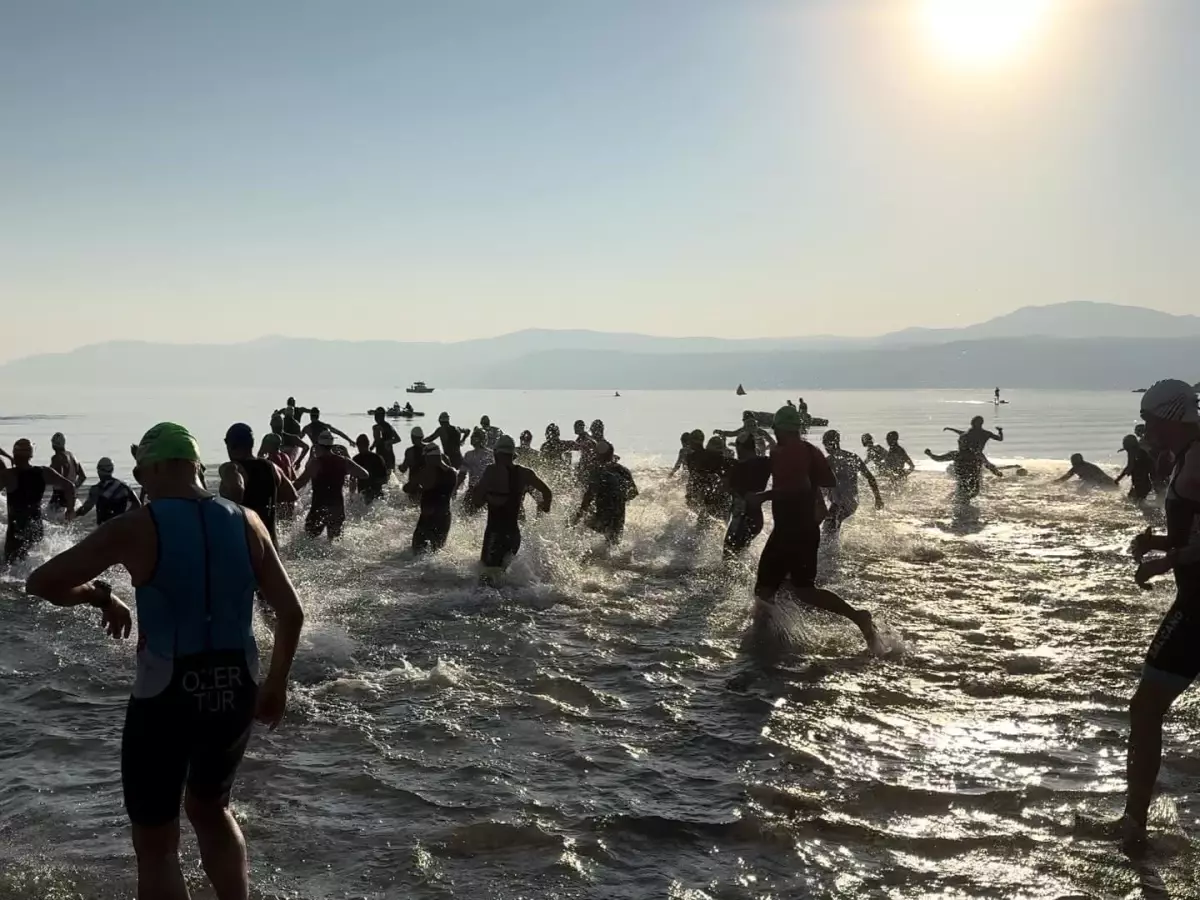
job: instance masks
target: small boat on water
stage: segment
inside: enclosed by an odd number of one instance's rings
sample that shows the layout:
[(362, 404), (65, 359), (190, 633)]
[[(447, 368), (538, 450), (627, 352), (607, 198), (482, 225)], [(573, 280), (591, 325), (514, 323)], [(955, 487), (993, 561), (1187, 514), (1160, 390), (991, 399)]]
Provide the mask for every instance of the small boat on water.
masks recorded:
[(435, 389), (427, 386), (425, 382), (421, 381), (418, 381), (413, 383), (410, 387), (406, 389), (406, 392), (410, 394), (432, 394)]
[(742, 384), (739, 384), (736, 391), (736, 396), (745, 396), (747, 392), (745, 390)]
[[(401, 407), (397, 402), (385, 410), (385, 415), (390, 418), (405, 418), (409, 419), (417, 417), (424, 417), (425, 413), (420, 411), (415, 411), (408, 407)], [(376, 410), (368, 410), (366, 415), (375, 416)]]

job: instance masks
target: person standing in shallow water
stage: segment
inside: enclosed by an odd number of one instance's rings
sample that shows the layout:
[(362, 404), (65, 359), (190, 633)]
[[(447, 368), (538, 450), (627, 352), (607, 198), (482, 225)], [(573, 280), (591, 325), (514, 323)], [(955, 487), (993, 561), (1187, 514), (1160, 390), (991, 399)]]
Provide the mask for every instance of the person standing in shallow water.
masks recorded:
[[(102, 582), (92, 581), (113, 566), (125, 567), (135, 588), (138, 620), (137, 674), (126, 710), (121, 746), (121, 782), (137, 860), (138, 898), (180, 900), (189, 896), (179, 857), (181, 803), (196, 833), (203, 865), (218, 900), (243, 900), (250, 894), (246, 843), (228, 804), (255, 720), (275, 729), (285, 713), (289, 674), (304, 620), (299, 601), (262, 522), (254, 513), (202, 490), (198, 483), (199, 454), (194, 438), (178, 425), (163, 423), (150, 430), (139, 444), (136, 476), (148, 492), (150, 506), (113, 519), (33, 572), (26, 583), (27, 592), (62, 607), (88, 604), (101, 611), (101, 625), (114, 638), (128, 638), (132, 624), (131, 610)], [(270, 671), (260, 684), (253, 621), (256, 590), (276, 613)]]
[(1148, 529), (1134, 540), (1131, 553), (1138, 565), (1134, 581), (1144, 589), (1152, 579), (1173, 572), (1177, 595), (1149, 646), (1141, 678), (1130, 704), (1130, 731), (1127, 766), (1128, 795), (1124, 814), (1114, 828), (1128, 850), (1144, 849), (1149, 809), (1162, 760), (1163, 722), (1173, 703), (1200, 676), (1200, 414), (1194, 389), (1184, 380), (1157, 381), (1141, 398), (1141, 414), (1147, 426), (1146, 437), (1154, 449), (1174, 454), (1176, 462), (1166, 495), (1167, 534), (1159, 537)]
[(414, 489), (419, 495), (420, 513), (412, 538), (412, 548), (415, 555), (420, 555), (441, 550), (446, 544), (452, 523), (452, 501), (460, 483), (459, 473), (443, 457), (440, 448), (435, 444), (425, 444), (423, 451), (425, 458), (423, 466), (415, 474), (413, 480)]

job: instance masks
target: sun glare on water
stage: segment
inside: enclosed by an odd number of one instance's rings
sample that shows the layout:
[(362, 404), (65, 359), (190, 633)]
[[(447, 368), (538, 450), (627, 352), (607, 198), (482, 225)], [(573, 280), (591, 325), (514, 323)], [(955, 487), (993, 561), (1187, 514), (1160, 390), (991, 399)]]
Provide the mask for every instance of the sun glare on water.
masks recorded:
[(922, 29), (936, 52), (948, 62), (964, 67), (979, 68), (992, 68), (1015, 60), (1027, 51), (1044, 30), (1053, 4), (1053, 0), (919, 0), (918, 13)]

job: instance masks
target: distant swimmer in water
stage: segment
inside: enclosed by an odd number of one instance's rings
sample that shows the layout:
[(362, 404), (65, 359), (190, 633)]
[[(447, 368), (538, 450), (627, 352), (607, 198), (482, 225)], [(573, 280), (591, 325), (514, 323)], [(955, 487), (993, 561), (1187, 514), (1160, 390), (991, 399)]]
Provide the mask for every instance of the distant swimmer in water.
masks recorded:
[(495, 461), (486, 471), (474, 490), (476, 502), (487, 507), (487, 524), (484, 532), (481, 561), (485, 569), (485, 579), (489, 579), (506, 569), (519, 551), (521, 544), (520, 519), (525, 495), (534, 491), (543, 497), (539, 508), (544, 513), (551, 511), (552, 491), (533, 471), (514, 463), (515, 446), (510, 436), (502, 436), (494, 451)]
[(727, 559), (737, 556), (747, 549), (764, 528), (764, 519), (761, 503), (753, 502), (755, 496), (766, 491), (771, 474), (771, 459), (757, 452), (755, 437), (752, 433), (744, 432), (739, 435), (735, 442), (736, 460), (724, 475), (724, 485), (732, 500), (731, 518), (724, 541), (724, 553)]
[(876, 508), (882, 510), (884, 505), (877, 481), (862, 459), (852, 452), (842, 449), (840, 445), (840, 435), (835, 429), (824, 433), (823, 442), (828, 458), (828, 463), (836, 478), (836, 486), (827, 490), (830, 502), (825, 524), (826, 532), (835, 533), (839, 531), (843, 523), (855, 514), (859, 505), (859, 490), (858, 481), (860, 476), (866, 480), (874, 495)]
[(452, 524), (452, 501), (461, 482), (460, 474), (444, 458), (438, 444), (423, 444), (424, 463), (412, 478), (413, 490), (419, 498), (420, 514), (413, 533), (412, 542), (413, 553), (419, 556), (444, 549)]
[(368, 479), (369, 473), (350, 459), (343, 448), (335, 446), (333, 434), (327, 431), (318, 435), (308, 464), (295, 485), (297, 492), (310, 483), (312, 487), (312, 497), (310, 509), (305, 524), (305, 532), (314, 539), (324, 532), (330, 541), (339, 538), (343, 531), (345, 520), (345, 482), (347, 478)]
[[(1141, 415), (1147, 425), (1146, 435), (1153, 449), (1172, 453), (1176, 460), (1166, 497), (1167, 535), (1157, 537), (1149, 529), (1134, 540), (1131, 553), (1139, 564), (1134, 580), (1145, 589), (1152, 579), (1173, 571), (1177, 589), (1176, 598), (1151, 642), (1139, 684), (1131, 701), (1127, 774), (1128, 794), (1124, 814), (1115, 827), (1128, 850), (1141, 850), (1145, 843), (1148, 812), (1161, 763), (1164, 719), (1176, 699), (1200, 676), (1200, 421), (1195, 390), (1186, 381), (1171, 380), (1157, 382), (1141, 398)], [(1163, 554), (1147, 559), (1148, 553)]]
[(470, 432), (452, 425), (449, 413), (443, 411), (439, 417), (439, 428), (424, 439), (425, 443), (441, 442), (443, 454), (452, 466), (457, 469), (461, 467), (463, 459), (461, 447), (463, 440), (469, 436)]
[(882, 473), (893, 482), (898, 482), (904, 480), (915, 471), (916, 467), (908, 452), (899, 443), (900, 437), (898, 432), (892, 431), (886, 435), (887, 451), (881, 467)]
[(864, 433), (861, 437), (862, 446), (866, 449), (866, 465), (875, 469), (877, 474), (881, 473), (887, 458), (887, 451), (875, 443), (873, 436), (869, 433)]
[(4, 565), (11, 565), (26, 558), (30, 550), (44, 539), (44, 524), (42, 503), (47, 487), (60, 491), (71, 500), (67, 510), (67, 520), (73, 519), (75, 485), (52, 468), (32, 465), (33, 445), (27, 438), (14, 442), (10, 467), (0, 462), (0, 484), (6, 492), (7, 512), (7, 526), (4, 553)]
[(619, 544), (625, 528), (627, 504), (638, 496), (638, 490), (631, 472), (614, 460), (614, 448), (606, 441), (597, 441), (595, 452), (595, 464), (590, 473), (580, 507), (572, 521), (575, 525), (587, 517), (586, 526), (591, 530), (604, 536), (610, 546)]
[(355, 442), (348, 434), (321, 420), (321, 413), (319, 408), (314, 407), (309, 410), (310, 420), (302, 429), (301, 434), (315, 445), (317, 437), (323, 432), (328, 432), (342, 439), (352, 446)]
[(774, 424), (778, 445), (770, 457), (772, 489), (747, 498), (751, 504), (772, 503), (774, 526), (759, 560), (755, 589), (755, 602), (751, 638), (751, 645), (769, 655), (775, 655), (780, 648), (768, 646), (778, 591), (790, 580), (798, 601), (847, 618), (859, 627), (868, 646), (874, 653), (880, 648), (878, 635), (870, 612), (853, 608), (833, 592), (816, 587), (823, 506), (819, 491), (836, 487), (837, 480), (824, 454), (800, 437), (804, 422), (797, 410), (787, 406), (776, 413)]
[(381, 458), (389, 474), (397, 469), (397, 464), (395, 446), (403, 441), (396, 430), (386, 419), (386, 412), (383, 407), (377, 407), (374, 412), (373, 437), (370, 448)]
[[(66, 438), (61, 432), (53, 434), (51, 441), (53, 453), (49, 467), (71, 482), (76, 490), (87, 481), (87, 473), (71, 451), (66, 449)], [(74, 506), (74, 492), (69, 497), (60, 489), (53, 489), (46, 507), (56, 510), (65, 510)]]
[(229, 461), (220, 466), (220, 496), (255, 512), (265, 526), (274, 546), (278, 548), (277, 521), (280, 504), (284, 504), (291, 510), (297, 499), (296, 489), (280, 468), (268, 459), (258, 459), (253, 455), (254, 437), (251, 427), (244, 423), (236, 423), (227, 430), (225, 441)]
[[(247, 898), (250, 890), (245, 840), (228, 805), (255, 721), (274, 729), (282, 721), (287, 704), (288, 678), (304, 619), (297, 595), (261, 521), (253, 512), (199, 489), (199, 454), (194, 438), (178, 425), (163, 423), (149, 430), (139, 446), (137, 475), (151, 499), (150, 506), (113, 519), (35, 571), (26, 582), (26, 592), (61, 607), (89, 605), (101, 611), (101, 625), (112, 638), (128, 638), (132, 627), (132, 611), (97, 577), (117, 565), (127, 570), (135, 591), (138, 622), (137, 674), (125, 710), (120, 749), (121, 783), (137, 861), (137, 896), (159, 900), (189, 896), (179, 858), (181, 803), (195, 831), (204, 869), (218, 899)], [(260, 682), (254, 624), (256, 591), (275, 613), (269, 672)]]
[(1065, 475), (1055, 479), (1055, 483), (1063, 483), (1074, 477), (1078, 477), (1085, 485), (1107, 489), (1113, 489), (1117, 488), (1117, 482), (1098, 466), (1085, 460), (1082, 454), (1077, 453), (1070, 456), (1071, 468)]
[(371, 449), (371, 439), (365, 434), (360, 434), (356, 440), (355, 445), (358, 452), (353, 458), (354, 462), (368, 473), (368, 479), (355, 479), (352, 483), (367, 506), (383, 498), (390, 475), (390, 471), (382, 457)]
[(996, 387), (994, 393), (994, 403), (999, 404), (1001, 403), (1001, 391), (999, 387)]
[(1126, 478), (1130, 478), (1131, 484), (1129, 499), (1139, 503), (1144, 502), (1153, 490), (1153, 464), (1150, 454), (1141, 446), (1137, 436), (1130, 434), (1123, 439), (1122, 449), (1127, 455), (1127, 464), (1115, 481), (1119, 484)]
[(75, 512), (76, 519), (85, 516), (94, 508), (96, 512), (96, 525), (101, 525), (113, 518), (123, 514), (130, 508), (136, 508), (142, 505), (131, 487), (123, 481), (114, 477), (114, 464), (110, 458), (104, 457), (97, 462), (97, 470), (98, 482), (90, 488), (87, 500)]

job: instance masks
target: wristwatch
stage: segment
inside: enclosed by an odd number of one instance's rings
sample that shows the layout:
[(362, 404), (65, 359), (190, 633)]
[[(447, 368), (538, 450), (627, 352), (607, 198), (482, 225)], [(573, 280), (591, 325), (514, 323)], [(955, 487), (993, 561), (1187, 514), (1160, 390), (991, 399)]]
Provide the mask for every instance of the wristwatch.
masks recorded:
[(89, 600), (89, 605), (100, 610), (105, 610), (111, 605), (113, 598), (111, 585), (104, 581), (98, 580), (92, 581), (92, 587), (101, 592), (102, 597)]

